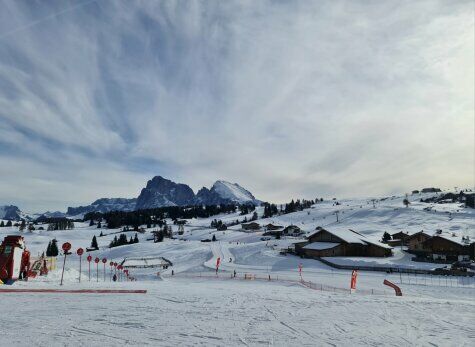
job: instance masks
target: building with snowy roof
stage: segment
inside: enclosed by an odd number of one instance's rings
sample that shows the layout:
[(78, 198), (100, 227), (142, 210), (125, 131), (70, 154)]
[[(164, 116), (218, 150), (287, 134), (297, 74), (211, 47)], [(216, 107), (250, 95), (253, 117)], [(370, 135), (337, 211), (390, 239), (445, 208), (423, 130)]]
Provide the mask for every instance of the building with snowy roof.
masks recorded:
[(425, 249), (430, 250), (426, 257), (430, 260), (437, 261), (449, 262), (462, 261), (471, 259), (475, 259), (475, 242), (468, 237), (463, 236), (453, 233), (438, 231), (430, 238), (425, 241), (424, 244)]
[(343, 256), (378, 257), (392, 256), (392, 247), (374, 240), (372, 240), (361, 234), (353, 230), (342, 230), (336, 229), (330, 231), (318, 226), (314, 233), (307, 237), (308, 241), (296, 244), (295, 249), (296, 253), (305, 257), (312, 258)]

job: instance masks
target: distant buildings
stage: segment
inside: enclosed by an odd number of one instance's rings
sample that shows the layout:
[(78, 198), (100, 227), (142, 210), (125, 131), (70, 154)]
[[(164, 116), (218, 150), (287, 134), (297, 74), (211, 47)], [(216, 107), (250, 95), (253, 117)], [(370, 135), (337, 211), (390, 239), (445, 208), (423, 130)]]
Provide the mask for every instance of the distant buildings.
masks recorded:
[(420, 191), (423, 193), (432, 193), (441, 192), (441, 189), (432, 187), (430, 188), (424, 188)]
[(255, 222), (250, 222), (252, 223), (242, 223), (241, 226), (242, 230), (248, 232), (253, 232), (261, 230), (261, 228), (260, 224)]
[(298, 226), (292, 225), (291, 225), (284, 228), (281, 234), (281, 236), (291, 236), (296, 237), (301, 236), (305, 234), (305, 232), (301, 230)]
[(472, 259), (475, 259), (475, 242), (467, 236), (460, 236), (455, 233), (445, 232), (439, 229), (435, 234), (431, 235), (423, 231), (414, 234), (408, 237), (407, 251), (415, 255), (414, 260), (423, 261), (451, 263), (457, 261), (464, 261)]

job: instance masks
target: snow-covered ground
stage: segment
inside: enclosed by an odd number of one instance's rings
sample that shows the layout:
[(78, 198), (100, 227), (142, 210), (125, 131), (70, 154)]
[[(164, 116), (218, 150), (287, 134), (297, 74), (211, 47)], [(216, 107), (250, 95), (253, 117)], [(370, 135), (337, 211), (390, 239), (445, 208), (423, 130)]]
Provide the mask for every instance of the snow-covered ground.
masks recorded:
[[(0, 238), (9, 234), (22, 234), (33, 255), (42, 253), (51, 239), (56, 238), (59, 245), (68, 240), (74, 249), (90, 247), (92, 237), (96, 234), (100, 250), (91, 252), (92, 256), (120, 262), (126, 257), (164, 257), (174, 264), (168, 269), (130, 269), (137, 282), (111, 283), (108, 266), (104, 283), (101, 263), (98, 283), (94, 265), (91, 283), (87, 279), (87, 266), (83, 255), (82, 284), (78, 283), (79, 257), (74, 254), (67, 258), (64, 289), (90, 288), (147, 289), (147, 294), (55, 294), (0, 293), (2, 334), (0, 345), (116, 345), (121, 344), (144, 345), (279, 345), (450, 345), (454, 346), (473, 345), (475, 341), (475, 280), (466, 278), (404, 275), (361, 271), (358, 276), (356, 293), (349, 293), (350, 271), (333, 269), (318, 261), (280, 254), (279, 250), (299, 240), (295, 238), (261, 241), (262, 233), (243, 233), (238, 225), (219, 232), (209, 227), (212, 220), (234, 221), (245, 218), (237, 213), (189, 221), (182, 236), (159, 243), (152, 243), (150, 230), (138, 235), (140, 243), (111, 248), (107, 247), (120, 230), (98, 229), (85, 223), (76, 223), (75, 230), (19, 232), (15, 227), (0, 228)], [(340, 201), (341, 205), (335, 206), (333, 201), (320, 203), (305, 211), (259, 220), (261, 224), (297, 225), (310, 234), (318, 225), (328, 228), (350, 228), (378, 240), (383, 232), (412, 231), (441, 229), (475, 238), (475, 215), (473, 210), (461, 208), (458, 204), (435, 205), (428, 211), (419, 196), (410, 198), (412, 203), (407, 209), (402, 205), (403, 196), (376, 202), (375, 208), (370, 200), (357, 199)], [(370, 263), (417, 268), (433, 268), (434, 264), (412, 262), (406, 253), (396, 248), (394, 258), (334, 258), (337, 262), (357, 264)], [(47, 276), (16, 283), (8, 288), (59, 288), (60, 274), (59, 268)], [(392, 289), (383, 285), (384, 278), (401, 286), (404, 297), (395, 297)], [(302, 279), (312, 282), (316, 290), (302, 286), (298, 269), (299, 264), (303, 266)], [(218, 257), (222, 259), (218, 277), (214, 271)], [(244, 280), (244, 274), (256, 275), (256, 280)], [(215, 235), (218, 242), (200, 242)], [(335, 210), (339, 212), (340, 223), (336, 222)], [(128, 239), (136, 232), (126, 232)], [(231, 278), (235, 270), (238, 277)]]
[(2, 329), (1, 344), (12, 346), (23, 345), (55, 346), (74, 345), (98, 346), (124, 345), (187, 346), (193, 345), (216, 346), (265, 345), (288, 346), (340, 346), (393, 345), (406, 346), (413, 345), (466, 346), (473, 345), (474, 334), (473, 319), (475, 304), (471, 297), (451, 300), (408, 296), (402, 297), (387, 297), (356, 295), (314, 291), (296, 284), (234, 280), (208, 281), (197, 279), (167, 279), (157, 282), (120, 283), (121, 288), (137, 288), (149, 290), (147, 294), (2, 294), (2, 312), (7, 313), (0, 315), (0, 325)]

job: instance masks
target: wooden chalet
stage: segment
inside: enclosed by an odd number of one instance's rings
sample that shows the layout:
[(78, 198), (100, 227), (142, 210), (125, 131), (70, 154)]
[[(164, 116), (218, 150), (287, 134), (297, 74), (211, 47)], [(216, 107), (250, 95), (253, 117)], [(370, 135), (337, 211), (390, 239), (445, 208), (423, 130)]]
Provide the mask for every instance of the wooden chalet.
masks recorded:
[(408, 248), (408, 252), (418, 255), (424, 255), (431, 251), (429, 250), (425, 244), (426, 241), (432, 237), (429, 233), (422, 231), (421, 231), (414, 234), (410, 235), (406, 238), (406, 244)]
[(431, 260), (438, 261), (452, 262), (459, 261), (464, 261), (472, 259), (475, 259), (475, 242), (473, 242), (467, 237), (462, 237), (445, 232), (439, 232), (424, 242), (424, 247), (430, 250), (429, 257)]
[(280, 235), (287, 236), (293, 236), (297, 237), (303, 235), (305, 232), (301, 230), (298, 226), (293, 225), (289, 225), (291, 226), (288, 226), (282, 230), (282, 234)]
[(277, 225), (275, 225), (271, 223), (270, 223), (266, 225), (265, 224), (264, 229), (267, 231), (271, 231), (283, 229), (283, 226)]
[(299, 255), (310, 258), (342, 256), (375, 257), (384, 257), (392, 255), (392, 247), (382, 243), (368, 239), (367, 237), (353, 230), (337, 230), (329, 231), (318, 226), (314, 233), (307, 237), (308, 242), (295, 243), (295, 252)]
[(388, 245), (393, 246), (398, 246), (407, 245), (407, 239), (409, 235), (409, 233), (401, 231), (391, 235), (391, 240), (388, 240), (387, 243)]
[(251, 222), (249, 223), (242, 223), (241, 226), (242, 230), (249, 232), (258, 231), (261, 229), (261, 225), (255, 222)]

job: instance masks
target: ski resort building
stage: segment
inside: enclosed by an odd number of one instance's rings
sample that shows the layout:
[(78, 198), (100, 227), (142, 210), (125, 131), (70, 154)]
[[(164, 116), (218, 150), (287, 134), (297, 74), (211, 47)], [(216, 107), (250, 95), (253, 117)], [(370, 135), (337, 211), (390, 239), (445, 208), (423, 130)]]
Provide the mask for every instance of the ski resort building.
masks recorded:
[(261, 225), (255, 222), (250, 222), (252, 223), (242, 223), (241, 226), (242, 230), (249, 232), (258, 231), (261, 229)]
[(275, 225), (271, 223), (268, 224), (264, 226), (264, 227), (266, 231), (271, 231), (283, 229), (283, 226), (277, 225)]
[(475, 258), (474, 249), (475, 243), (470, 243), (470, 239), (450, 234), (451, 233), (441, 233), (433, 236), (424, 243), (425, 247), (430, 250), (432, 260), (451, 261), (463, 261)]
[(467, 235), (467, 237), (448, 232), (437, 230), (435, 234), (432, 235), (423, 231), (418, 232), (408, 237), (407, 250), (410, 253), (416, 255), (412, 260), (421, 261), (436, 262), (451, 263), (457, 261), (462, 261), (471, 259), (475, 259), (475, 242), (471, 240)]
[(296, 254), (309, 258), (331, 257), (338, 256), (380, 257), (392, 256), (392, 247), (382, 243), (375, 241), (369, 239), (363, 235), (353, 230), (335, 230), (329, 231), (318, 226), (314, 233), (307, 237), (308, 241), (295, 244), (295, 248)]
[(388, 240), (387, 244), (391, 246), (398, 246), (407, 245), (408, 237), (409, 237), (409, 233), (401, 231), (391, 235), (392, 240)]
[(288, 226), (282, 230), (282, 235), (285, 236), (292, 236), (297, 237), (303, 235), (305, 232), (301, 230), (298, 226), (293, 225), (289, 225), (291, 226)]
[(406, 244), (409, 252), (416, 254), (416, 253), (421, 254), (425, 254), (429, 252), (430, 250), (425, 246), (425, 242), (432, 237), (427, 232), (421, 231), (414, 234), (407, 236), (405, 245)]

